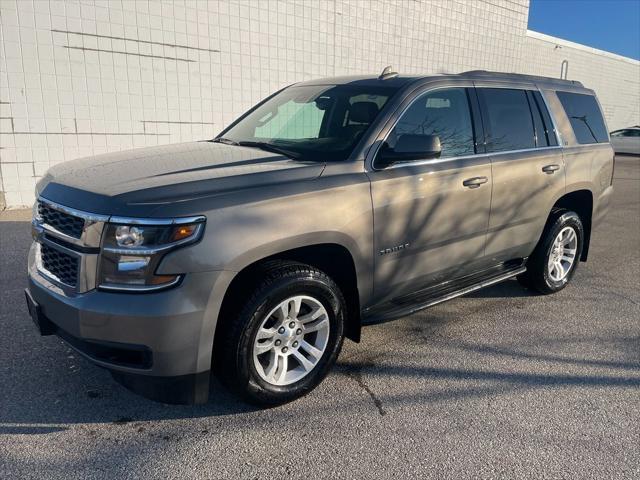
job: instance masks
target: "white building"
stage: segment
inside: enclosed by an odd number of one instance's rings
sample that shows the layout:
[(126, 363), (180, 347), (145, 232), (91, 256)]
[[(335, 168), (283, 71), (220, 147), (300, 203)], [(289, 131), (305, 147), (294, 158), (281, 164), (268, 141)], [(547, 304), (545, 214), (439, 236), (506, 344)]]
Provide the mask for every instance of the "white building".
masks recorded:
[(389, 63), (402, 73), (433, 73), (485, 69), (559, 77), (563, 60), (568, 62), (568, 78), (578, 80), (597, 91), (611, 130), (640, 123), (640, 62), (634, 60), (527, 30), (529, 0), (191, 0), (160, 1), (150, 0), (0, 0), (1, 33), (0, 68), (0, 206), (14, 207), (31, 205), (35, 183), (52, 164), (79, 157), (122, 149), (209, 138), (258, 100), (288, 84), (316, 77), (362, 73), (378, 73)]

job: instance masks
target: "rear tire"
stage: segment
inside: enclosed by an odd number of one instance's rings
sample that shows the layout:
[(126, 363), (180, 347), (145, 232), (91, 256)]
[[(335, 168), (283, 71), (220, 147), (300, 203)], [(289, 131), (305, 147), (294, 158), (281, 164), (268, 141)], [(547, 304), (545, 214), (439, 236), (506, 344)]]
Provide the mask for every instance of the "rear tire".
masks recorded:
[(565, 210), (554, 210), (550, 216), (541, 238), (534, 251), (527, 261), (527, 272), (517, 277), (521, 284), (543, 294), (549, 294), (557, 292), (565, 288), (574, 275), (580, 259), (584, 242), (584, 229), (580, 218), (576, 212)]
[(260, 272), (261, 278), (248, 299), (238, 302), (240, 310), (236, 316), (229, 316), (219, 333), (222, 337), (217, 339), (216, 344), (219, 349), (216, 356), (219, 363), (217, 369), (223, 383), (250, 403), (269, 406), (281, 404), (294, 400), (310, 392), (322, 381), (335, 362), (342, 346), (344, 330), (345, 301), (339, 288), (333, 280), (323, 272), (311, 266), (299, 263), (279, 261), (268, 265)]

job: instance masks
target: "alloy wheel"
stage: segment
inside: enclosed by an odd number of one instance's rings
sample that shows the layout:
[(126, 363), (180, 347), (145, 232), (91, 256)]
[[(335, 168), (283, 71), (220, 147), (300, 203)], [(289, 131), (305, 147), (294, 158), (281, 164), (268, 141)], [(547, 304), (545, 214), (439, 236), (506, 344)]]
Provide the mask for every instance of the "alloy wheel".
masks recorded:
[(576, 232), (573, 227), (567, 226), (560, 231), (553, 242), (551, 248), (548, 261), (548, 268), (549, 276), (553, 281), (558, 282), (566, 278), (570, 271), (576, 259), (577, 245), (578, 238)]
[(256, 335), (253, 348), (253, 361), (258, 374), (265, 381), (273, 385), (282, 386), (294, 383), (305, 377), (316, 367), (327, 347), (330, 325), (327, 311), (320, 301), (310, 296), (300, 295), (285, 299), (269, 312), (263, 321)]

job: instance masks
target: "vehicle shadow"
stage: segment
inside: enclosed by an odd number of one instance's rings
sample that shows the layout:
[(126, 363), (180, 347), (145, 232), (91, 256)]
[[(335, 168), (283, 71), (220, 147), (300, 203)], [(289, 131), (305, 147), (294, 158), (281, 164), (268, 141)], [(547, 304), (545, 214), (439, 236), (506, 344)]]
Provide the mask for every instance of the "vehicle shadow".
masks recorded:
[[(341, 410), (359, 412), (363, 404), (372, 401), (382, 416), (398, 406), (424, 405), (453, 400), (464, 401), (487, 396), (505, 395), (511, 392), (549, 388), (583, 387), (586, 392), (603, 388), (640, 388), (640, 361), (637, 350), (640, 338), (597, 338), (548, 339), (549, 344), (574, 343), (604, 344), (614, 342), (625, 352), (626, 360), (615, 361), (538, 352), (539, 340), (534, 344), (522, 344), (514, 348), (497, 344), (471, 343), (439, 338), (430, 333), (444, 325), (436, 316), (433, 326), (411, 321), (400, 331), (415, 337), (415, 331), (423, 331), (421, 353), (408, 361), (404, 355), (377, 346), (339, 360), (327, 383), (340, 382), (341, 376), (353, 380), (358, 388), (346, 394), (346, 398), (339, 401)], [(0, 435), (40, 435), (60, 432), (79, 424), (101, 424), (138, 428), (150, 421), (209, 418), (212, 423), (216, 417), (225, 417), (225, 425), (251, 430), (266, 421), (275, 422), (299, 415), (302, 410), (310, 418), (325, 414), (336, 400), (325, 395), (308, 402), (304, 399), (285, 406), (266, 410), (247, 404), (229, 392), (214, 378), (211, 385), (209, 401), (203, 405), (166, 405), (139, 397), (114, 382), (108, 373), (82, 359), (69, 358), (72, 354), (60, 343), (44, 349), (49, 368), (40, 362), (24, 363), (12, 358), (13, 372), (3, 371), (0, 375), (5, 391), (0, 409)], [(459, 363), (440, 360), (452, 356), (477, 358), (478, 368), (461, 367)], [(407, 389), (398, 387), (405, 384), (407, 378), (429, 387), (422, 389), (416, 384)], [(387, 324), (379, 327), (389, 329), (389, 336), (398, 335), (398, 325)], [(519, 362), (516, 370), (502, 368), (504, 360)], [(553, 365), (542, 372), (538, 369), (542, 365)]]

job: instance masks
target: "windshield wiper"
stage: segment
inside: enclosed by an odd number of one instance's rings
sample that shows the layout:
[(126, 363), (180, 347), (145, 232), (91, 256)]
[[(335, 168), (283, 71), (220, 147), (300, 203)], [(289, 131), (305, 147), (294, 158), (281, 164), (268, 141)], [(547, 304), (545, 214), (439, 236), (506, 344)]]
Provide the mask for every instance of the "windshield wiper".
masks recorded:
[(298, 159), (300, 158), (298, 154), (288, 149), (276, 146), (270, 143), (265, 142), (249, 141), (241, 141), (234, 143), (240, 146), (257, 148), (274, 153), (276, 153), (287, 156), (294, 159)]
[(239, 145), (239, 143), (233, 140), (226, 138), (222, 137), (218, 137), (220, 138), (213, 139), (212, 142), (217, 143), (221, 143), (229, 145)]
[(299, 155), (287, 149), (276, 146), (270, 143), (265, 142), (251, 141), (237, 141), (227, 138), (223, 137), (219, 137), (211, 141), (217, 143), (222, 143), (228, 145), (248, 147), (253, 148), (257, 148), (274, 153), (276, 153), (295, 159), (300, 159)]

